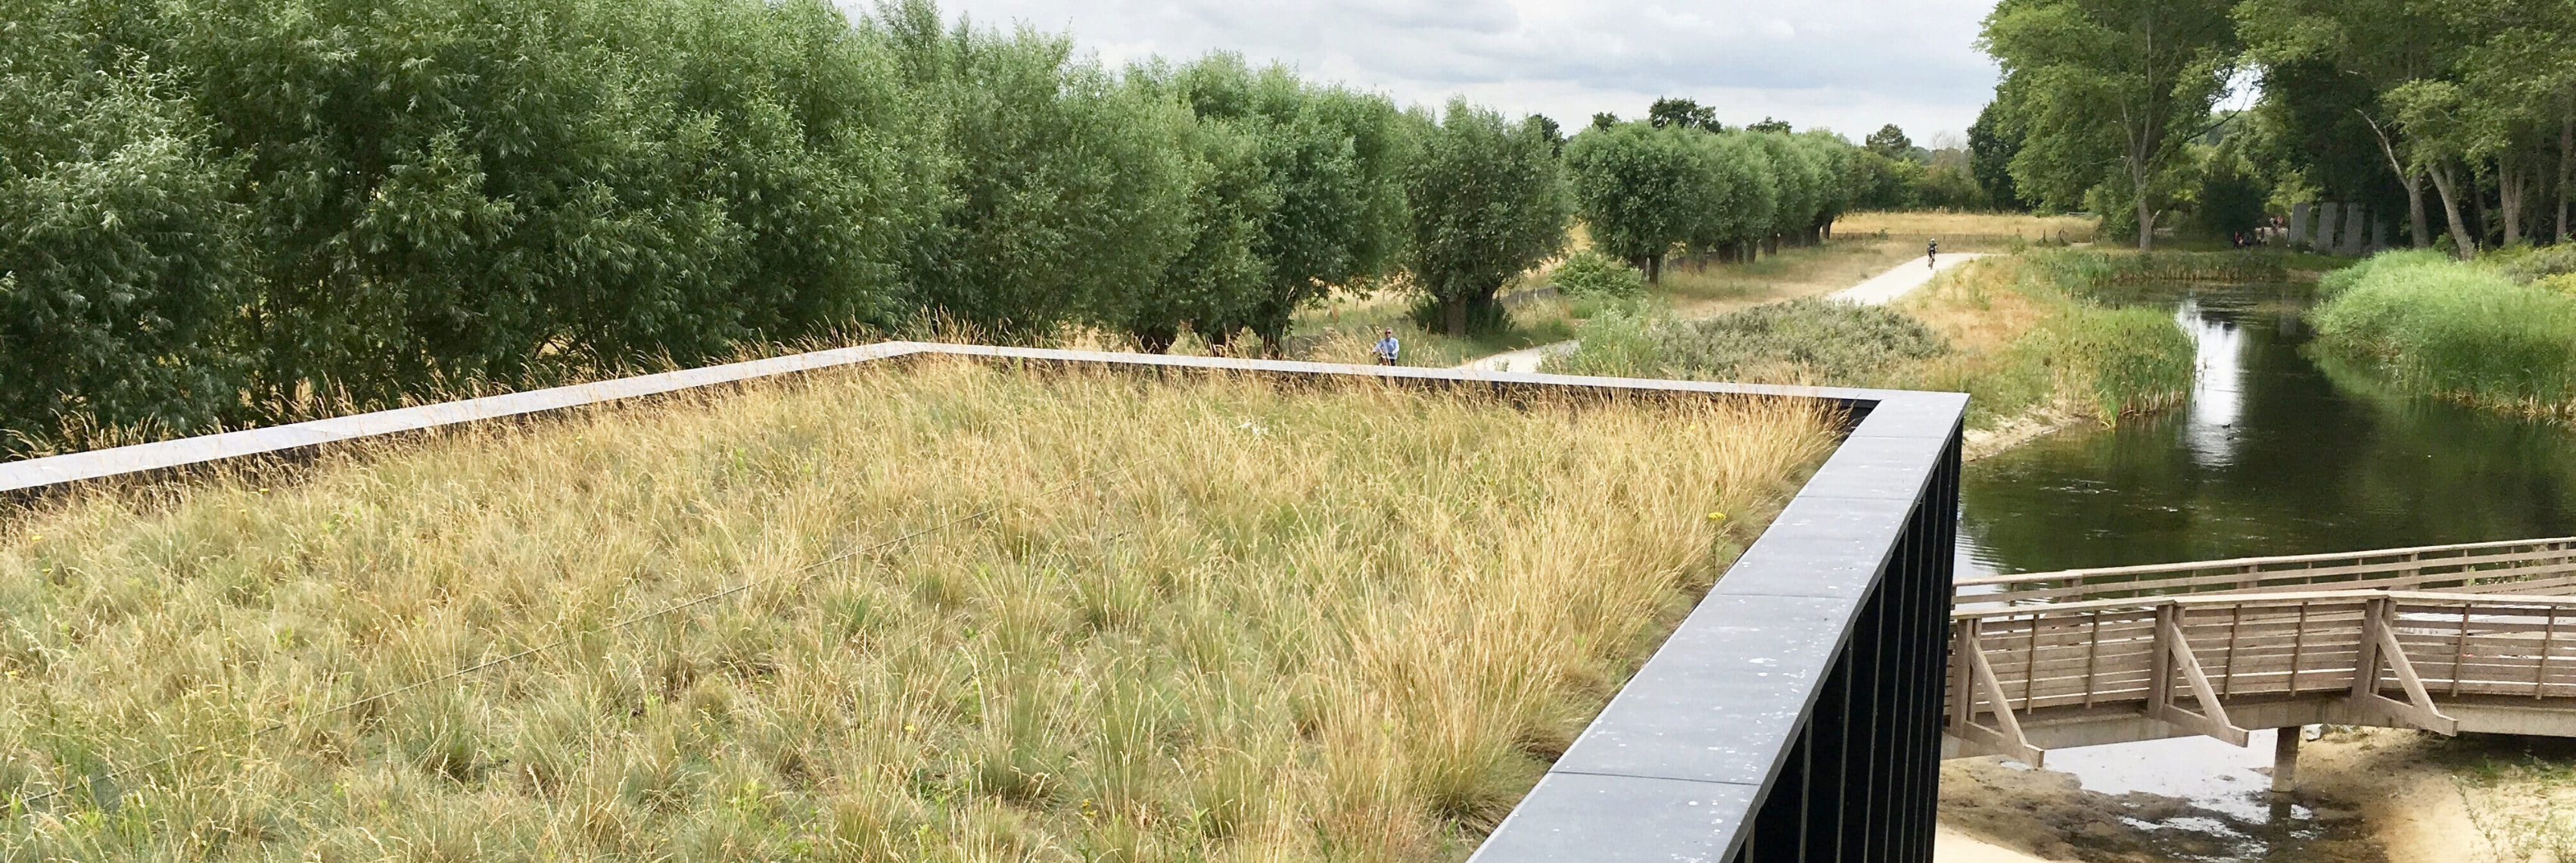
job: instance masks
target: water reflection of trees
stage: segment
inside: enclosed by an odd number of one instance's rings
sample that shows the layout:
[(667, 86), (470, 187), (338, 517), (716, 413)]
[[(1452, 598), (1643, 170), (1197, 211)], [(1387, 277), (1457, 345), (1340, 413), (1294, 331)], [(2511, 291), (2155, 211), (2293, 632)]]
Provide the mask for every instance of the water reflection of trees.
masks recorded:
[(2564, 426), (2515, 420), (2397, 395), (2356, 369), (2303, 356), (2296, 304), (2240, 294), (2203, 302), (2204, 314), (2233, 319), (2242, 335), (2242, 408), (2227, 432), (2233, 458), (2212, 464), (2194, 457), (2186, 442), (2190, 413), (2178, 412), (2109, 429), (2062, 434), (1973, 465), (1965, 482), (1965, 531), (1999, 569), (2022, 571), (2576, 534), (2576, 432)]

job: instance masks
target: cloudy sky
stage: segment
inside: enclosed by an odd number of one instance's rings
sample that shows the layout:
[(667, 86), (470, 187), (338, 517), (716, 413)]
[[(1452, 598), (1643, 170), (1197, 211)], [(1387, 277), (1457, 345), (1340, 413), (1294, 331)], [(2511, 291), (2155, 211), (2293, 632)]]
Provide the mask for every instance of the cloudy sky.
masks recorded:
[(1435, 104), (1456, 93), (1511, 112), (1545, 113), (1571, 129), (1601, 110), (1636, 118), (1659, 95), (1688, 96), (1713, 107), (1729, 126), (1776, 116), (1801, 128), (1821, 125), (1857, 139), (1885, 123), (1896, 122), (1920, 145), (1942, 133), (1961, 134), (1990, 95), (1996, 74), (1991, 62), (1971, 45), (1990, 0), (1280, 0), (940, 0), (943, 11), (988, 24), (1023, 22), (1048, 31), (1066, 31), (1113, 66), (1151, 53), (1180, 59), (1220, 48), (1292, 66), (1311, 76), (1384, 92), (1402, 101)]

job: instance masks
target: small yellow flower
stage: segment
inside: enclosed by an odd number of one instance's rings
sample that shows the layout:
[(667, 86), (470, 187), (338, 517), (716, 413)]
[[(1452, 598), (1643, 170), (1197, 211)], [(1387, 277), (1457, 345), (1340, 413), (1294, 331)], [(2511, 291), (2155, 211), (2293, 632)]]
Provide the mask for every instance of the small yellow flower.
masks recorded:
[(1707, 519), (1712, 522), (1721, 521), (1728, 517), (1722, 512), (1716, 511), (1712, 511), (1707, 514)]

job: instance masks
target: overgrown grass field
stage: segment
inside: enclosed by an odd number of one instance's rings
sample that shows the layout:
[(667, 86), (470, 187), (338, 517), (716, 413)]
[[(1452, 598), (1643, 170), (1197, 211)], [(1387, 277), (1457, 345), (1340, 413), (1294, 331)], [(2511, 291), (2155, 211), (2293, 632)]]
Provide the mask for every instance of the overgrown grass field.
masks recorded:
[[(1463, 855), (1562, 749), (1830, 447), (1828, 417), (1781, 404), (1500, 403), (1382, 385), (1284, 387), (1260, 381), (1012, 371), (931, 361), (343, 451), (289, 471), (200, 478), (182, 485), (95, 492), (15, 513), (0, 531), (0, 794), (14, 802), (0, 850), (6, 860), (1447, 860)], [(556, 642), (513, 662), (454, 672)]]

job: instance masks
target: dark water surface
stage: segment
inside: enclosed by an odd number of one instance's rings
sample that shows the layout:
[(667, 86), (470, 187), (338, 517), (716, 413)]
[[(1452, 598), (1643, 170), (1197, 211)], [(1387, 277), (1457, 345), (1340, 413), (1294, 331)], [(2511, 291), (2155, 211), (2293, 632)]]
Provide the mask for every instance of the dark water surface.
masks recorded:
[(2576, 435), (2563, 425), (2511, 419), (2440, 402), (2388, 394), (2370, 376), (2306, 357), (2303, 286), (2169, 287), (2144, 289), (2128, 300), (2169, 306), (2198, 346), (2199, 378), (2187, 407), (2113, 428), (2062, 433), (1970, 465), (1963, 483), (1963, 563), (1982, 572), (2022, 572), (2247, 556), (2309, 553), (2576, 534)]
[[(2002, 573), (2576, 535), (2576, 432), (2563, 425), (2512, 419), (2391, 392), (2370, 375), (2306, 353), (2306, 286), (2160, 286), (2131, 289), (2114, 301), (2170, 309), (2197, 346), (2198, 377), (2189, 405), (2159, 416), (2059, 434), (1968, 465), (1963, 484), (1961, 572)], [(2346, 863), (2377, 859), (2354, 851), (2358, 822), (2318, 823), (2307, 806), (2274, 806), (2258, 768), (2269, 768), (2269, 735), (2258, 732), (2258, 746), (2243, 749), (2201, 738), (2052, 751), (2048, 766), (2080, 777), (2088, 789), (2115, 794), (2138, 791), (2190, 800), (2196, 814), (2132, 827), (2173, 837), (2174, 860)]]

